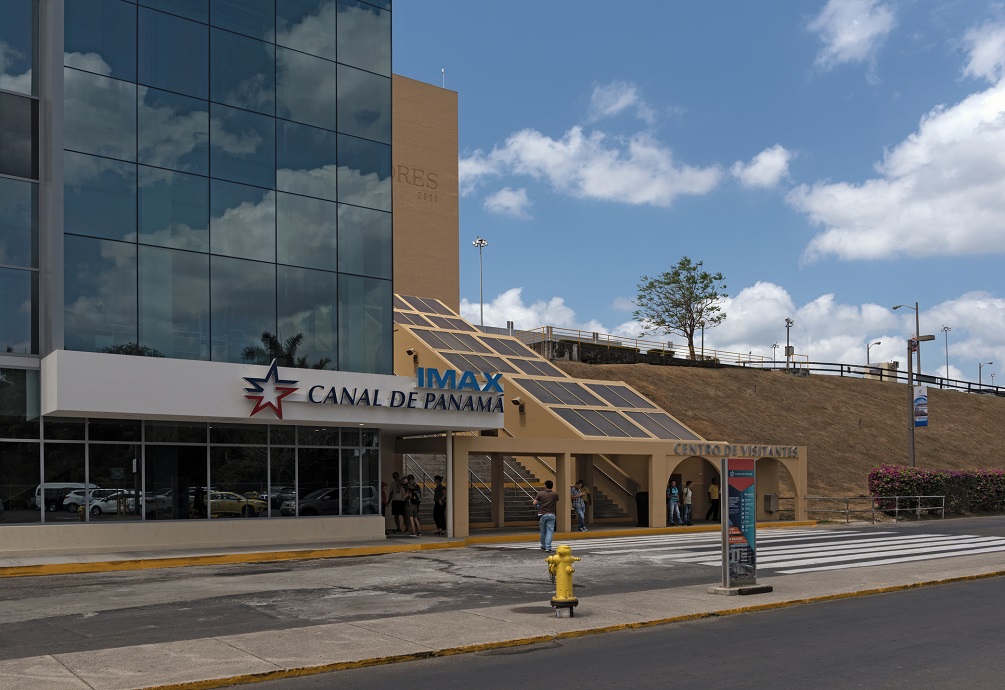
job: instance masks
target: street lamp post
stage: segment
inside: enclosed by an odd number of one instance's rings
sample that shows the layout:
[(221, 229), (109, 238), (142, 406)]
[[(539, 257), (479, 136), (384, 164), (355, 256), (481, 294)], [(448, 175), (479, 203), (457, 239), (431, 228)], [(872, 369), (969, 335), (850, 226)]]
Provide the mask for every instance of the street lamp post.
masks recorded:
[(983, 366), (987, 365), (991, 365), (995, 362), (991, 361), (989, 362), (985, 362), (979, 363), (979, 389), (982, 385), (982, 370)]
[(488, 244), (487, 240), (484, 239), (479, 236), (476, 236), (476, 240), (473, 241), (473, 246), (477, 247), (479, 252), (479, 290), (480, 312), (480, 326), (484, 328), (484, 310), (483, 287), (483, 274), (482, 251)]
[(771, 347), (772, 347), (773, 352), (772, 357), (772, 363), (774, 364), (776, 360), (776, 353), (779, 346), (778, 343), (773, 343)]
[(870, 353), (871, 347), (876, 346), (881, 344), (881, 341), (877, 341), (868, 345), (867, 346), (867, 368), (870, 364)]
[[(900, 304), (892, 307), (893, 311), (903, 307), (904, 308), (912, 309), (915, 311), (916, 321), (915, 338), (920, 340), (920, 326), (918, 301), (912, 308), (910, 305)], [(916, 371), (917, 382), (920, 384), (921, 369), (920, 358), (920, 348), (915, 349)]]
[(701, 360), (703, 361), (705, 360), (704, 351), (704, 340), (705, 320), (700, 320), (699, 324), (701, 331)]
[(785, 318), (786, 336), (786, 346), (785, 350), (786, 362), (786, 370), (789, 369), (790, 358), (792, 353), (792, 349), (790, 343), (790, 328), (794, 325), (794, 321), (790, 318)]
[(948, 333), (952, 330), (950, 326), (943, 325), (941, 330), (945, 335), (945, 343), (946, 365), (946, 378), (948, 381), (950, 372), (949, 367), (948, 342)]
[(920, 347), (920, 342), (935, 340), (935, 335), (920, 336), (907, 340), (907, 362), (908, 368), (907, 377), (908, 399), (908, 454), (909, 466), (915, 467), (915, 418), (914, 403), (915, 395), (914, 386), (912, 383), (912, 362), (911, 353), (916, 353)]

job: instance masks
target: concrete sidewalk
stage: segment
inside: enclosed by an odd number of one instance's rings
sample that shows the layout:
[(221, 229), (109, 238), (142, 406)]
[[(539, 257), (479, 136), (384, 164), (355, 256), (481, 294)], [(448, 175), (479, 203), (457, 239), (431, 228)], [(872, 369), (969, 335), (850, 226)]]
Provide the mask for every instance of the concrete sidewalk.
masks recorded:
[[(921, 586), (1004, 575), (1000, 555), (990, 554), (893, 565), (760, 578), (758, 582), (775, 587), (770, 593), (744, 597), (724, 597), (707, 592), (719, 582), (625, 594), (592, 596), (581, 600), (573, 618), (557, 618), (547, 600), (519, 605), (489, 606), (439, 613), (429, 613), (241, 634), (103, 650), (49, 655), (0, 661), (0, 689), (30, 687), (96, 689), (186, 687), (206, 688), (496, 648), (724, 615), (730, 615), (853, 596), (861, 596)], [(409, 544), (411, 548), (442, 547), (450, 543)], [(614, 536), (608, 531), (590, 535)], [(397, 547), (395, 539), (384, 546)], [(519, 540), (528, 541), (526, 531)]]

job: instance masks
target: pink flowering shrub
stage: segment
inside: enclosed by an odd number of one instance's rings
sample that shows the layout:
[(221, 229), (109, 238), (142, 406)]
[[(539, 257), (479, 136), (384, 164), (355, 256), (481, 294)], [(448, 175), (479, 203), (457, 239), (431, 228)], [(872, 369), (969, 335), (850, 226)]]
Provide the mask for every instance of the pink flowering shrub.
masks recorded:
[(959, 471), (951, 470), (931, 470), (898, 465), (885, 465), (873, 469), (868, 476), (869, 492), (873, 497), (896, 496), (945, 496), (946, 512), (1005, 512), (1005, 471), (981, 469)]

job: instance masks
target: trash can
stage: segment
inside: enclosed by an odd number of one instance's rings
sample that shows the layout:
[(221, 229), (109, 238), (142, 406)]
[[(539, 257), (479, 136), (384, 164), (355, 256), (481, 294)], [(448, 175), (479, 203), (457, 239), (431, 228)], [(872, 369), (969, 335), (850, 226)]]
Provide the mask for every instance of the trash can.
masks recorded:
[(649, 492), (638, 492), (635, 494), (635, 498), (637, 509), (637, 527), (649, 527)]

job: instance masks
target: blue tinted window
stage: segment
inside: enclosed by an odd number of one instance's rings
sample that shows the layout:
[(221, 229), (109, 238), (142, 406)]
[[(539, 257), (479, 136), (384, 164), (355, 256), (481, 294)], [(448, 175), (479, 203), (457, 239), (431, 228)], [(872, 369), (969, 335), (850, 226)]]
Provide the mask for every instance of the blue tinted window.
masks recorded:
[(339, 263), (338, 270), (342, 272), (387, 279), (392, 279), (392, 216), (387, 212), (339, 204), (338, 231)]
[(139, 4), (155, 8), (190, 19), (204, 23), (208, 21), (209, 13), (209, 0), (139, 0)]
[(211, 104), (211, 129), (214, 133), (211, 140), (210, 169), (212, 176), (246, 184), (270, 188), (275, 188), (275, 119), (266, 116), (215, 104)]
[(119, 240), (135, 241), (136, 223), (136, 165), (70, 152), (64, 152), (64, 226), (67, 233), (83, 234)]
[(136, 6), (119, 0), (72, 0), (64, 5), (64, 64), (84, 70), (131, 81), (136, 81)]
[(338, 69), (338, 131), (360, 137), (387, 143), (391, 143), (391, 79), (341, 65)]
[(216, 180), (211, 181), (210, 247), (211, 253), (267, 261), (275, 261), (275, 191)]
[(298, 361), (292, 365), (310, 368), (337, 369), (337, 333), (338, 329), (337, 310), (338, 274), (284, 266), (278, 266), (278, 314), (279, 342), (285, 342), (292, 337), (303, 336), (296, 352)]
[(0, 178), (0, 264), (24, 267), (38, 267), (37, 188), (35, 183), (4, 178)]
[(204, 99), (208, 99), (208, 27), (204, 25), (159, 12), (141, 8), (139, 12), (138, 60), (138, 81), (143, 84)]
[(285, 121), (279, 121), (277, 135), (277, 164), (276, 183), (279, 190), (333, 200), (337, 199), (336, 178), (337, 159), (336, 154), (336, 134), (329, 131)]
[(337, 0), (277, 0), (276, 7), (277, 24), (276, 29), (276, 43), (299, 51), (334, 60), (338, 57), (336, 48), (338, 5)]
[(245, 353), (248, 349), (261, 346), (263, 333), (276, 334), (276, 266), (272, 264), (214, 256), (211, 260), (212, 359), (216, 361), (239, 362), (246, 361)]
[(279, 263), (330, 270), (334, 271), (337, 267), (337, 205), (331, 202), (313, 198), (281, 193), (277, 197), (277, 259)]
[(336, 63), (278, 46), (276, 67), (277, 93), (277, 114), (283, 118), (328, 129), (336, 129)]
[(10, 94), (0, 93), (0, 173), (14, 176), (37, 179), (38, 175), (38, 129), (37, 102), (31, 98)]
[(3, 9), (3, 18), (0, 22), (0, 43), (6, 46), (4, 57), (0, 61), (0, 82), (6, 90), (32, 95), (37, 94), (37, 69), (34, 69), (34, 55), (37, 32), (33, 20), (33, 2), (5, 2)]
[(211, 32), (210, 95), (212, 101), (272, 115), (275, 111), (275, 47), (270, 44), (214, 28)]
[(337, 56), (339, 62), (371, 71), (389, 77), (391, 73), (391, 14), (366, 3), (353, 0), (339, 0), (337, 42), (338, 47)]
[(121, 351), (131, 344), (135, 348), (137, 342), (136, 323), (136, 245), (105, 240), (65, 235), (64, 241), (64, 341), (66, 349), (72, 350), (98, 352)]
[(207, 360), (209, 355), (209, 256), (190, 252), (141, 246), (139, 250), (139, 330), (140, 344), (166, 357)]
[(146, 244), (207, 252), (209, 243), (209, 179), (203, 177), (141, 166), (139, 170), (139, 242)]
[(344, 135), (338, 135), (338, 200), (346, 203), (389, 211), (391, 210), (391, 153), (389, 145), (364, 140)]
[(209, 102), (141, 86), (138, 90), (138, 130), (139, 162), (155, 166), (208, 175), (209, 169)]
[(4, 296), (0, 303), (0, 352), (19, 354), (38, 354), (38, 273), (34, 271), (0, 268), (0, 295)]
[(136, 85), (118, 80), (69, 68), (64, 68), (64, 147), (71, 150), (105, 156), (130, 161), (136, 161)]
[(262, 40), (273, 41), (275, 32), (275, 0), (214, 0), (211, 7), (210, 24)]
[(346, 275), (339, 275), (339, 370), (367, 373), (392, 373), (392, 294), (390, 281)]

